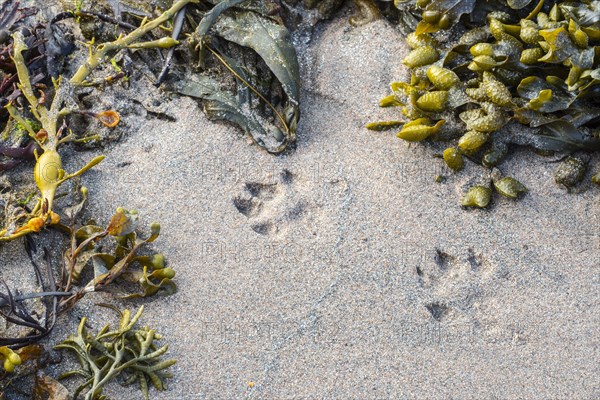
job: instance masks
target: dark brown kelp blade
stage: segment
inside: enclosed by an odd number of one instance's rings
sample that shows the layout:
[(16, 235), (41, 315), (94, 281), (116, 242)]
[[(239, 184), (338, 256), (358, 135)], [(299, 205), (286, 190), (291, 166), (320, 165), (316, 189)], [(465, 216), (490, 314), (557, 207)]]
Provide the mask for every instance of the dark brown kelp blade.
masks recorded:
[[(193, 37), (199, 52), (200, 66), (204, 67), (206, 58), (212, 56), (216, 62), (235, 78), (237, 89), (235, 93), (223, 89), (221, 82), (225, 76), (216, 77), (204, 71), (174, 84), (176, 91), (182, 94), (205, 100), (204, 107), (209, 118), (229, 121), (239, 126), (253, 137), (257, 144), (273, 153), (279, 153), (296, 140), (296, 129), (299, 117), (299, 68), (296, 52), (286, 27), (269, 16), (252, 11), (242, 9), (239, 0), (221, 1), (206, 14), (199, 23)], [(239, 55), (231, 52), (232, 46), (256, 53), (266, 65), (279, 84), (285, 96), (285, 101), (274, 105), (270, 99), (278, 97), (267, 92), (257, 84), (258, 77), (250, 75), (251, 65), (246, 66)], [(266, 106), (267, 112), (261, 111), (256, 100)]]

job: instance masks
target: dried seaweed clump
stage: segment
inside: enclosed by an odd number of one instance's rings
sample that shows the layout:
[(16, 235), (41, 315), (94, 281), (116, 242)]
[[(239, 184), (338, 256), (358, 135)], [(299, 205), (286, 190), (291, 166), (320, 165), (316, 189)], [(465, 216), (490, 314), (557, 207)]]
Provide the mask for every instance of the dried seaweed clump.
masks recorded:
[[(391, 86), (393, 93), (381, 101), (381, 107), (399, 107), (407, 121), (393, 121), (368, 124), (369, 129), (380, 130), (401, 127), (398, 137), (410, 142), (431, 141), (452, 143), (444, 152), (443, 159), (451, 170), (460, 171), (466, 158), (491, 169), (499, 165), (509, 152), (511, 145), (530, 146), (541, 154), (594, 152), (600, 150), (600, 1), (544, 1), (512, 0), (491, 2), (472, 0), (449, 1), (443, 0), (419, 0), (415, 3), (396, 2), (397, 7), (420, 17), (420, 21), (406, 39), (412, 50), (402, 61), (411, 71), (410, 82), (394, 82)], [(578, 168), (559, 167), (556, 181), (567, 186), (574, 185), (583, 178), (588, 156), (576, 154), (564, 161)], [(526, 190), (518, 181), (490, 178), (489, 190), (493, 187), (502, 195), (513, 198)], [(488, 191), (473, 187), (462, 203), (466, 206), (486, 207), (489, 202)]]

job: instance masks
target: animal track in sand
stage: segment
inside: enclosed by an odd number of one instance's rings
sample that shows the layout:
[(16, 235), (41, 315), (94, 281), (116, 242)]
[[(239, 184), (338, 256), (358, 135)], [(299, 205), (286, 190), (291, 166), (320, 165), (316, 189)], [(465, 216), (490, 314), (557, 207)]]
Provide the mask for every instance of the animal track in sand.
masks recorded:
[(454, 312), (456, 308), (461, 309), (468, 309), (475, 298), (484, 296), (485, 288), (496, 276), (496, 268), (484, 255), (475, 253), (473, 249), (469, 249), (465, 260), (436, 248), (436, 253), (433, 261), (416, 268), (419, 285), (423, 291), (423, 304), (436, 321), (441, 321)]
[(317, 206), (307, 195), (306, 183), (300, 182), (300, 178), (284, 168), (273, 182), (268, 183), (254, 182), (246, 182), (238, 195), (234, 197), (233, 202), (236, 209), (247, 218), (252, 230), (261, 235), (273, 235), (279, 233), (290, 223), (300, 221)]

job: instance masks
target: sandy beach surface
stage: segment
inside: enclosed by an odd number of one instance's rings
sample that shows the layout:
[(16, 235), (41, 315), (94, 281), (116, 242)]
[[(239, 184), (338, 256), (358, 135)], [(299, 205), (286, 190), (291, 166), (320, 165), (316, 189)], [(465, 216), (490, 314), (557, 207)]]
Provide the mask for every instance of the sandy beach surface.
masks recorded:
[[(422, 145), (408, 146), (390, 133), (370, 132), (363, 127), (367, 122), (394, 117), (394, 112), (376, 108), (379, 99), (387, 94), (389, 83), (407, 74), (399, 60), (408, 52), (400, 34), (384, 20), (355, 28), (348, 25), (348, 9), (317, 28), (311, 41), (298, 49), (302, 67), (302, 115), (296, 147), (277, 157), (266, 153), (233, 126), (208, 121), (195, 101), (164, 94), (140, 73), (120, 104), (125, 135), (105, 152), (107, 159), (82, 179), (91, 192), (87, 214), (108, 220), (117, 205), (139, 210), (143, 224), (160, 221), (163, 233), (153, 246), (177, 272), (178, 294), (147, 303), (142, 323), (156, 328), (170, 345), (169, 356), (178, 360), (167, 392), (150, 392), (153, 399), (587, 399), (600, 398), (600, 271), (599, 191), (586, 181), (571, 195), (553, 181), (554, 160), (519, 149), (501, 166), (502, 172), (523, 182), (530, 191), (520, 202), (497, 197), (488, 210), (463, 210), (459, 205), (460, 194), (488, 172), (472, 164), (456, 175), (432, 156), (441, 149)], [(75, 329), (79, 318), (86, 315), (96, 328), (115, 318), (112, 312), (92, 305), (108, 297), (97, 296), (85, 300), (52, 335), (51, 344)], [(138, 399), (141, 392), (113, 384), (106, 393), (116, 399)], [(66, 165), (81, 166), (96, 152), (75, 152), (66, 157)], [(106, 103), (121, 95), (107, 88)], [(115, 302), (133, 310), (139, 302)], [(591, 165), (597, 171), (600, 159), (594, 156)], [(439, 174), (446, 176), (445, 183), (434, 182)], [(2, 260), (18, 252), (19, 243)]]

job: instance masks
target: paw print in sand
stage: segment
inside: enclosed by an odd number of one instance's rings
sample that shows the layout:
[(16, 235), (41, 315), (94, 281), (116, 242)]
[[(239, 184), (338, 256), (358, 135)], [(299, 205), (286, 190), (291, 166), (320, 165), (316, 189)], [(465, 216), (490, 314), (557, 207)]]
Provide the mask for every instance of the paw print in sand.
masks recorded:
[(456, 256), (437, 249), (434, 262), (423, 265), (416, 268), (419, 285), (423, 290), (423, 304), (435, 320), (440, 321), (447, 317), (456, 308), (468, 309), (468, 305), (475, 299), (484, 295), (482, 288), (496, 276), (496, 268), (487, 258), (480, 254), (476, 254), (473, 250), (469, 249), (466, 260), (461, 260)]
[(233, 204), (237, 210), (247, 218), (253, 231), (261, 235), (272, 235), (280, 232), (286, 224), (301, 219), (314, 204), (303, 194), (297, 182), (297, 177), (288, 170), (283, 170), (275, 181), (270, 183), (252, 182), (246, 182), (241, 192), (233, 200)]

